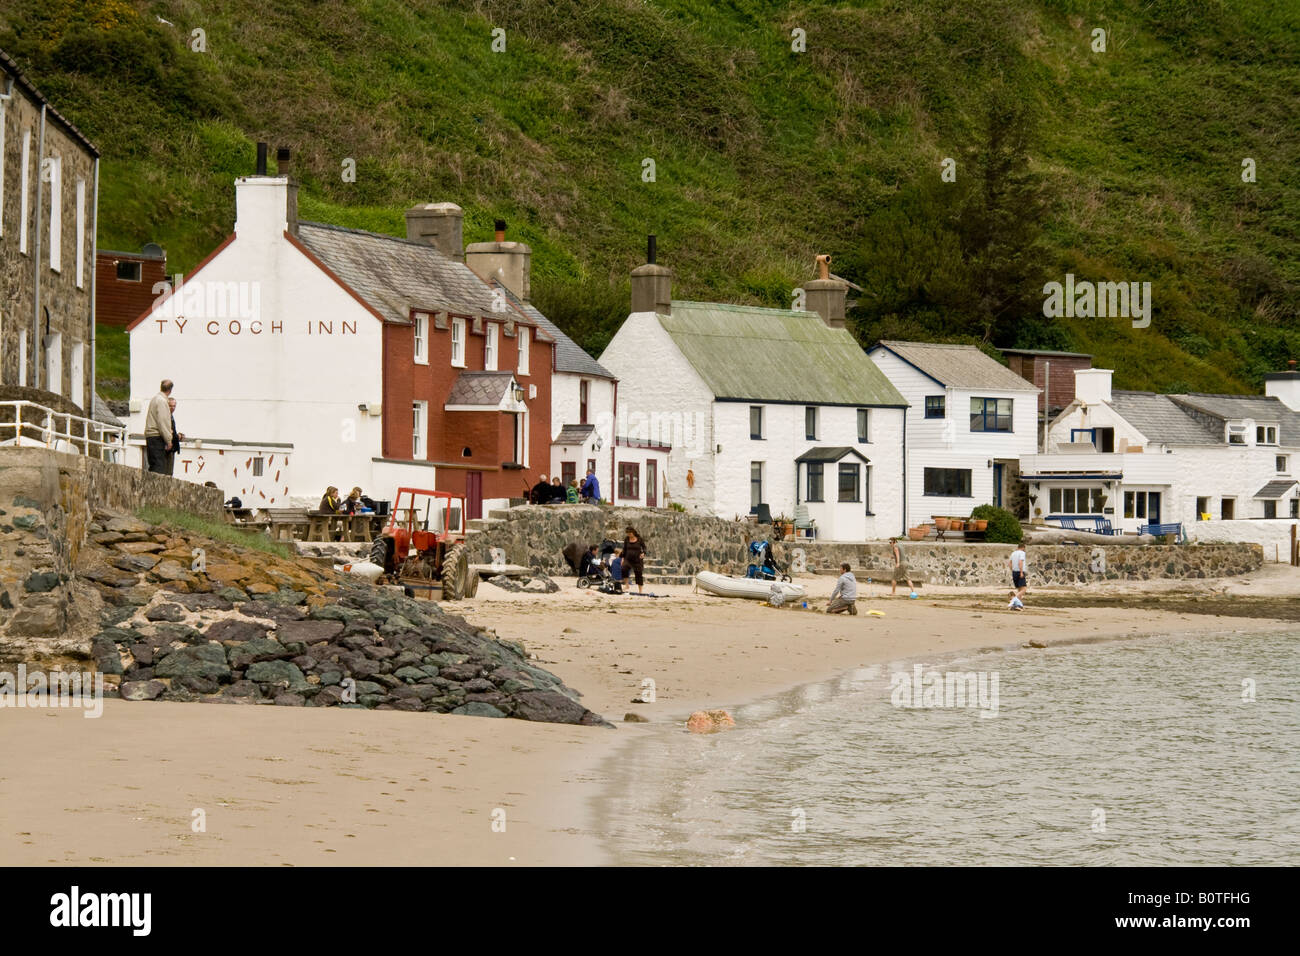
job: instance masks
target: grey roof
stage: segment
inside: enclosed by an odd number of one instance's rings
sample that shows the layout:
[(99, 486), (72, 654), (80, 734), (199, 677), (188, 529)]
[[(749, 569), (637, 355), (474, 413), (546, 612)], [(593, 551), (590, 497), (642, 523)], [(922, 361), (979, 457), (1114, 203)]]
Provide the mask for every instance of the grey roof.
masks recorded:
[(585, 443), (595, 429), (593, 424), (564, 424), (552, 444), (559, 445), (579, 445)]
[[(325, 224), (304, 221), (299, 223), (297, 238), (336, 275), (387, 321), (410, 325), (410, 309), (415, 308), (435, 310), (442, 309), (514, 320), (522, 316), (515, 310), (500, 314), (493, 310), (492, 287), (466, 266), (444, 256), (427, 243)], [(538, 334), (541, 341), (550, 341), (549, 334)]]
[(881, 340), (878, 345), (891, 351), (908, 363), (946, 387), (1033, 391), (1040, 391), (1037, 387), (998, 362), (974, 346), (968, 345), (911, 342), (894, 340)]
[(1269, 396), (1192, 393), (1170, 396), (1178, 403), (1225, 420), (1252, 419), (1261, 423), (1279, 422), (1279, 443), (1286, 445), (1300, 445), (1300, 413), (1292, 410), (1277, 398)]
[(1281, 479), (1268, 482), (1263, 488), (1252, 497), (1258, 499), (1279, 499), (1289, 491), (1298, 482), (1294, 479)]
[(1092, 354), (1063, 351), (1028, 349), (1018, 349), (1004, 348), (998, 350), (1005, 355), (1023, 355), (1049, 357), (1092, 358)]
[(465, 405), (495, 408), (500, 405), (513, 378), (513, 373), (508, 371), (462, 371), (456, 379), (445, 403), (449, 406)]
[(615, 379), (614, 375), (605, 368), (530, 303), (525, 303), (503, 284), (493, 278), (492, 284), (504, 290), (510, 301), (531, 319), (555, 341), (555, 371), (609, 379)]
[(861, 452), (851, 446), (817, 446), (810, 449), (796, 459), (796, 462), (830, 463), (838, 461), (850, 454), (855, 455), (865, 463), (869, 463), (869, 459), (864, 456)]
[(100, 423), (117, 427), (124, 427), (125, 423), (115, 416), (103, 398), (97, 393), (93, 393), (91, 418)]
[(1112, 392), (1111, 405), (1122, 417), (1136, 428), (1151, 442), (1170, 444), (1217, 445), (1226, 443), (1223, 434), (1196, 420), (1167, 395), (1148, 392), (1116, 390)]
[(658, 322), (717, 399), (836, 405), (908, 407), (904, 398), (870, 359), (846, 329), (828, 327), (817, 313), (712, 303), (672, 301), (670, 315), (655, 315)]

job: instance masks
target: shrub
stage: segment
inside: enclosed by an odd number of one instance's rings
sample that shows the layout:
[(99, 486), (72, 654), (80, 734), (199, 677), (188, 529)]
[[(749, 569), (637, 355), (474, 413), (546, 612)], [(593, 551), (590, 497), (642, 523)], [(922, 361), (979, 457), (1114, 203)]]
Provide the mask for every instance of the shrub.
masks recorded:
[(1021, 543), (1023, 536), (1023, 530), (1017, 518), (1010, 511), (991, 505), (980, 505), (973, 509), (971, 518), (988, 520), (985, 541), (992, 543)]

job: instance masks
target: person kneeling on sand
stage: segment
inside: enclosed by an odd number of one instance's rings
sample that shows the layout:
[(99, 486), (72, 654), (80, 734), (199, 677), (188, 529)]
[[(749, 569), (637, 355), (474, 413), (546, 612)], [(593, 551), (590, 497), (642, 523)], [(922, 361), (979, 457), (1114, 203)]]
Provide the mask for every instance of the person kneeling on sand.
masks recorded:
[(1025, 606), (1015, 590), (1009, 591), (1010, 597), (1010, 602), (1007, 609), (1018, 610), (1024, 610)]
[(857, 594), (857, 582), (848, 563), (841, 563), (841, 573), (833, 590), (825, 613), (837, 613), (846, 611), (853, 616), (857, 614), (855, 603)]

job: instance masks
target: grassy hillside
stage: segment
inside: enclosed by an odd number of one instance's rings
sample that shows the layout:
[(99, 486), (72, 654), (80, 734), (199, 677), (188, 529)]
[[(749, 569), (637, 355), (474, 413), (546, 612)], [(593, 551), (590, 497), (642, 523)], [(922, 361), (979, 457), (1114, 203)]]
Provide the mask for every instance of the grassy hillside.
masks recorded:
[[(1073, 348), (1117, 369), (1117, 387), (1240, 391), (1257, 388), (1262, 374), (1299, 355), (1300, 169), (1300, 3), (1258, 0), (868, 0), (853, 4), (765, 0), (483, 0), (468, 5), (394, 0), (210, 0), (10, 0), (0, 12), (0, 44), (103, 150), (100, 244), (115, 249), (160, 241), (175, 272), (189, 269), (231, 229), (234, 176), (250, 173), (257, 139), (294, 148), (303, 217), (400, 234), (409, 203), (452, 199), (466, 208), (466, 242), (488, 239), (495, 215), (532, 248), (537, 303), (597, 353), (626, 311), (626, 273), (643, 259), (645, 233), (659, 234), (660, 261), (674, 267), (677, 296), (785, 304), (822, 251), (866, 290), (853, 319), (864, 342), (884, 334)], [(1042, 320), (1042, 282), (1070, 271), (1081, 278), (1150, 281), (1156, 312), (1148, 330), (1119, 319)], [(988, 123), (990, 90), (1001, 90), (1009, 124), (1000, 133)], [(939, 182), (943, 158), (957, 159), (957, 184)], [(1255, 160), (1258, 182), (1242, 183), (1242, 158)], [(1106, 30), (1106, 53), (1091, 51), (1093, 29)], [(193, 29), (205, 31), (206, 53), (189, 49)], [(794, 29), (806, 30), (806, 52), (791, 51)], [(492, 30), (505, 29), (505, 52), (492, 52)], [(356, 182), (340, 176), (346, 159), (356, 160)], [(643, 182), (643, 160), (655, 161), (655, 182)]]

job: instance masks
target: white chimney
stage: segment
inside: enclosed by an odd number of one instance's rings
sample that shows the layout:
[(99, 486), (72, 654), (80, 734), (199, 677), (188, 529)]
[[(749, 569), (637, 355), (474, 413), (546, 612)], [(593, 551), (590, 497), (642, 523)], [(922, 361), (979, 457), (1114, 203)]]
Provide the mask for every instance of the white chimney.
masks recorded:
[(235, 232), (239, 235), (249, 237), (281, 236), (289, 226), (288, 209), (290, 190), (289, 177), (252, 176), (238, 178), (235, 183), (236, 193), (236, 211)]
[(1265, 374), (1265, 395), (1276, 398), (1289, 408), (1295, 411), (1300, 411), (1300, 373), (1296, 369), (1296, 360), (1289, 360), (1289, 371)]
[(1075, 396), (1076, 400), (1086, 405), (1093, 405), (1111, 402), (1112, 392), (1112, 380), (1113, 370), (1092, 368), (1075, 370)]

